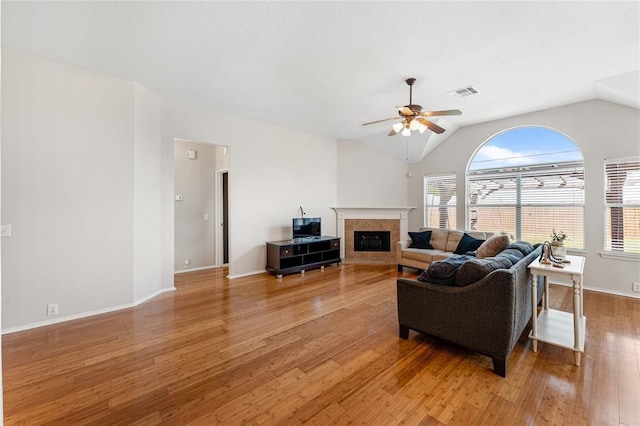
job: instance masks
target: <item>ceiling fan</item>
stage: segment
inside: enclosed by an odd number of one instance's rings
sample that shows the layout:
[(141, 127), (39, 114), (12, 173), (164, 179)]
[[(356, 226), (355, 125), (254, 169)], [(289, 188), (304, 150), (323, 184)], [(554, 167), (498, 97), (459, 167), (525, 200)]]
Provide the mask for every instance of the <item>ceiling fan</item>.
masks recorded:
[(397, 107), (399, 116), (370, 122), (362, 124), (363, 126), (387, 121), (397, 120), (401, 119), (401, 121), (394, 124), (392, 129), (388, 136), (393, 136), (400, 133), (404, 136), (409, 136), (412, 130), (418, 130), (421, 134), (427, 129), (439, 134), (443, 133), (445, 129), (429, 120), (424, 117), (430, 117), (456, 115), (461, 115), (462, 111), (456, 110), (430, 111), (422, 111), (422, 106), (412, 103), (412, 88), (416, 80), (415, 78), (407, 78), (406, 83), (410, 88), (410, 97), (408, 105)]

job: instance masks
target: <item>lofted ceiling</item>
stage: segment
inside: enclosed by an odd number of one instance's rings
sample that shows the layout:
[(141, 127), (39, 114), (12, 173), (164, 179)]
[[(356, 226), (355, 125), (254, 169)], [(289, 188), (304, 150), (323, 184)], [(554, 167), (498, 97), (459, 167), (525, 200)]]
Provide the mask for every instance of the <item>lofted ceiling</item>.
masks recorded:
[[(279, 2), (104, 2), (100, 1), (32, 2), (1, 1), (2, 45), (139, 82), (165, 98), (335, 138), (357, 140), (405, 161), (416, 162), (460, 127), (595, 98), (599, 98), (640, 109), (640, 2), (533, 2), (448, 1), (436, 2), (325, 2), (321, 1)], [(434, 121), (447, 129), (446, 133), (388, 137), (390, 122), (363, 127), (362, 123), (397, 115), (396, 106), (408, 104), (407, 77), (417, 77), (412, 98), (426, 110), (461, 109), (464, 114)], [(481, 93), (458, 100), (447, 92), (472, 84)]]

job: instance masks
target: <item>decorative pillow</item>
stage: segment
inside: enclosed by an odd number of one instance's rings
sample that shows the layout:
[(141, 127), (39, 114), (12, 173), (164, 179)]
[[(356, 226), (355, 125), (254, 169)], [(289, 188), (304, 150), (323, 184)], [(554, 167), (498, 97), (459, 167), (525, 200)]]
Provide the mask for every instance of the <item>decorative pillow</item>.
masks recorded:
[(495, 257), (497, 258), (472, 259), (464, 263), (459, 269), (455, 277), (455, 281), (454, 285), (462, 287), (477, 282), (485, 277), (494, 270), (501, 269), (507, 269), (513, 266), (510, 259), (505, 257)]
[(454, 252), (456, 254), (463, 254), (477, 250), (486, 240), (477, 239), (471, 236), (466, 233), (464, 233)]
[(476, 251), (476, 257), (479, 258), (493, 257), (508, 247), (510, 243), (508, 235), (494, 235), (486, 240)]
[(422, 232), (409, 232), (409, 235), (412, 240), (411, 245), (410, 243), (409, 248), (428, 249), (434, 249), (430, 242), (432, 231), (424, 231)]

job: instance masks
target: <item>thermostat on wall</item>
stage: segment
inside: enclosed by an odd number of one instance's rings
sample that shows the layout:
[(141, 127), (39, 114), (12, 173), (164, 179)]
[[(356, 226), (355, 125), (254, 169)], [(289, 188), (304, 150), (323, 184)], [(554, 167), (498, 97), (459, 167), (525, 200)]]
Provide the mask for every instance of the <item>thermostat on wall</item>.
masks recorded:
[(182, 201), (183, 199), (183, 195), (175, 195), (175, 201)]

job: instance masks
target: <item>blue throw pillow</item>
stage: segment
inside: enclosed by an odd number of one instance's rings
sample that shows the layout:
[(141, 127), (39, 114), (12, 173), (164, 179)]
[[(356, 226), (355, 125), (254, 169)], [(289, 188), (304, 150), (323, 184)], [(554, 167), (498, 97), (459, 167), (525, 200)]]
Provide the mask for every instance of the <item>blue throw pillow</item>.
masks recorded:
[(475, 238), (471, 236), (466, 233), (465, 232), (454, 252), (456, 254), (465, 254), (468, 252), (476, 251), (485, 240)]
[(429, 249), (434, 249), (430, 242), (432, 231), (424, 231), (422, 232), (409, 232), (409, 235), (412, 241), (408, 248)]

